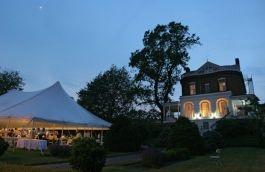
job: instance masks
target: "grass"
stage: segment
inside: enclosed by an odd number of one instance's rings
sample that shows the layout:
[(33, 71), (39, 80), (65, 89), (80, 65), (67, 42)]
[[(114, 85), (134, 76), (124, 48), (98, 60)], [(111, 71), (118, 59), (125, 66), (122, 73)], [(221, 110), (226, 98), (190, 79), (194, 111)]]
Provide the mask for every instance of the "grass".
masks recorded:
[(18, 149), (16, 149), (15, 148), (14, 153), (12, 149), (8, 149), (0, 158), (0, 162), (5, 164), (9, 164), (28, 165), (32, 165), (49, 164), (54, 163), (67, 162), (67, 159), (64, 159), (51, 156), (49, 154), (45, 153), (43, 155), (39, 152), (41, 151), (30, 151)]
[(48, 170), (45, 168), (38, 168), (27, 166), (11, 164), (1, 164), (0, 162), (0, 172), (48, 172), (46, 171), (51, 172), (76, 172), (70, 169), (68, 170), (48, 169)]
[(226, 171), (233, 172), (261, 172), (265, 171), (265, 149), (253, 148), (225, 148), (221, 154), (221, 159), (222, 165), (217, 165), (216, 161), (210, 160), (209, 155), (205, 156), (200, 156), (186, 161), (174, 163), (174, 164), (157, 169), (151, 169), (145, 168), (140, 165), (126, 166), (112, 166), (104, 168), (104, 172), (139, 172), (143, 171), (156, 172), (183, 172), (181, 171), (190, 172), (228, 172)]
[[(211, 160), (208, 155), (195, 157), (187, 161), (177, 162), (159, 169), (151, 169), (142, 167), (140, 164), (125, 166), (111, 166), (103, 168), (103, 172), (145, 172), (143, 171), (152, 172), (183, 172), (181, 171), (190, 172), (244, 172), (261, 172), (265, 171), (265, 149), (255, 148), (249, 148), (245, 147), (240, 148), (227, 148), (222, 151), (221, 155), (221, 159), (222, 165), (217, 165), (215, 161)], [(38, 168), (20, 165), (8, 164), (0, 164), (0, 171), (11, 172), (56, 172), (75, 172), (72, 170), (57, 170), (52, 169)], [(42, 156), (37, 152), (26, 152), (28, 156), (36, 156), (30, 158), (31, 160), (35, 158), (42, 161), (47, 158), (47, 161), (54, 162), (57, 160), (52, 161), (49, 157)], [(7, 154), (0, 158), (0, 161), (4, 159), (4, 157), (12, 158), (9, 154), (14, 154), (8, 150)], [(29, 157), (19, 157), (24, 161), (27, 159), (28, 163)], [(18, 158), (17, 160), (13, 160), (13, 162), (18, 162)], [(19, 152), (15, 154), (23, 154)], [(25, 152), (22, 153), (25, 155)], [(22, 163), (20, 164), (26, 164)]]

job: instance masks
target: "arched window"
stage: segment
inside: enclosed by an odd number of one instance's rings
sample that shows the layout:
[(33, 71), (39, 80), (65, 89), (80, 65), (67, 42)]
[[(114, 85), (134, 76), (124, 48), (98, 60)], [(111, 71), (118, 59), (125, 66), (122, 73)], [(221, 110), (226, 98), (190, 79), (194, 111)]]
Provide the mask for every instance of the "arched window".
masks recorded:
[(190, 120), (193, 116), (194, 112), (194, 107), (193, 103), (189, 102), (188, 102), (184, 104), (184, 113), (185, 117), (189, 118)]
[(228, 113), (228, 101), (225, 99), (218, 99), (216, 104), (217, 104), (218, 113), (219, 113), (221, 117), (222, 115), (222, 117)]
[(209, 101), (208, 100), (204, 100), (200, 102), (200, 112), (203, 118), (204, 117), (205, 119), (205, 117), (209, 117), (211, 114), (211, 105)]

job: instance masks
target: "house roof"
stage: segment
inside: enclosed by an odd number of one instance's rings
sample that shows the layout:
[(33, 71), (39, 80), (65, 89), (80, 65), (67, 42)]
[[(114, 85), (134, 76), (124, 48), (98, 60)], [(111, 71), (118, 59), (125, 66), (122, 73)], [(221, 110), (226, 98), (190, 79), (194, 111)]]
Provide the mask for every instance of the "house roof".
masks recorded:
[(89, 127), (104, 127), (108, 128), (111, 124), (96, 116), (79, 105), (66, 93), (59, 82), (56, 82), (55, 84), (45, 89), (39, 91), (29, 92), (20, 91), (16, 90), (12, 90), (5, 94), (0, 97), (0, 115), (1, 119), (5, 117), (20, 118), (25, 118), (39, 120), (44, 120), (51, 123), (70, 123), (74, 125), (83, 125)]
[(209, 61), (208, 61), (205, 63), (200, 67), (196, 70), (187, 72), (182, 75), (182, 78), (189, 76), (200, 75), (208, 74), (221, 71), (239, 71), (240, 73), (240, 66), (235, 64), (233, 65), (223, 65), (221, 66), (216, 64)]

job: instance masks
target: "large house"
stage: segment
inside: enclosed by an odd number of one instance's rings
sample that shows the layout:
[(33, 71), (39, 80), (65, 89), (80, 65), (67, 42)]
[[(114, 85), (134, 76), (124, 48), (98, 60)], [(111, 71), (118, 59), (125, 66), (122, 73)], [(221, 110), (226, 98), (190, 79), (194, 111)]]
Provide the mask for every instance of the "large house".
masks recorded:
[(252, 79), (248, 79), (247, 82), (248, 89), (246, 89), (245, 80), (241, 71), (240, 67), (240, 63), (238, 58), (235, 59), (235, 64), (231, 65), (225, 65), (221, 66), (208, 61), (196, 70), (192, 71), (188, 68), (186, 68), (186, 72), (181, 76), (182, 95), (179, 102), (171, 103), (165, 105), (165, 114), (170, 114), (172, 108), (177, 106), (176, 111), (180, 112), (180, 115), (184, 116), (194, 121), (198, 125), (201, 132), (211, 129), (211, 128), (217, 120), (225, 116), (238, 116), (242, 114), (241, 107), (249, 103), (249, 98), (255, 97), (253, 86)]

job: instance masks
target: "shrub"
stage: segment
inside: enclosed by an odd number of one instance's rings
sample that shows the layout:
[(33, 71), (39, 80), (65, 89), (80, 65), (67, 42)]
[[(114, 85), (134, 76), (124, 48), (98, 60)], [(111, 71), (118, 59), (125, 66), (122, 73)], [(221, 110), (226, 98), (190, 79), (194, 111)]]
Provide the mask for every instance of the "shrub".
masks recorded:
[(162, 129), (162, 127), (161, 123), (155, 123), (151, 121), (143, 121), (144, 129), (147, 132), (144, 132), (145, 137), (143, 141), (143, 144), (147, 145), (151, 147), (155, 147), (159, 145), (158, 140), (160, 133)]
[(224, 138), (230, 138), (240, 136), (251, 135), (255, 135), (257, 132), (256, 120), (252, 119), (223, 119), (216, 122), (216, 131), (220, 133)]
[(165, 126), (162, 130), (158, 136), (156, 140), (156, 146), (161, 147), (166, 147), (168, 145), (169, 141), (169, 136), (171, 129), (169, 126)]
[(261, 146), (259, 141), (261, 137), (258, 135), (257, 122), (255, 119), (221, 119), (223, 120), (219, 120), (216, 124), (216, 131), (220, 133), (223, 137), (224, 138), (225, 146)]
[(52, 144), (50, 146), (49, 144), (48, 150), (52, 156), (65, 157), (67, 157), (71, 155), (71, 150), (70, 146), (66, 145)]
[(186, 148), (172, 148), (174, 149), (169, 149), (164, 151), (163, 154), (164, 154), (164, 158), (162, 158), (166, 161), (177, 161), (189, 159), (190, 155), (189, 154), (189, 150)]
[(94, 139), (86, 138), (80, 138), (73, 141), (72, 152), (70, 159), (70, 164), (71, 164), (73, 168), (80, 170), (78, 171), (87, 172), (100, 172), (104, 166), (106, 158), (106, 153), (103, 147), (97, 143)]
[(205, 153), (205, 147), (203, 139), (200, 134), (198, 129), (197, 125), (193, 123), (188, 119), (184, 117), (179, 117), (176, 121), (171, 130), (170, 129), (169, 137), (167, 145), (167, 148), (187, 148), (191, 153), (192, 154), (196, 155), (200, 155)]
[(0, 156), (4, 154), (4, 152), (8, 149), (9, 145), (4, 139), (0, 137)]
[(223, 148), (224, 146), (224, 142), (223, 138), (221, 134), (215, 131), (208, 131), (204, 133), (203, 136), (206, 148), (209, 152), (215, 151), (215, 150), (219, 148)]
[(259, 140), (259, 138), (255, 136), (236, 136), (238, 137), (229, 138), (225, 138), (224, 142), (224, 146), (229, 147), (257, 147), (261, 146)]
[(161, 151), (157, 149), (153, 148), (149, 148), (145, 150), (142, 153), (142, 162), (143, 166), (147, 167), (158, 168), (162, 166), (163, 162), (163, 155)]
[(145, 124), (139, 121), (135, 122), (132, 120), (125, 117), (120, 117), (116, 119), (115, 120), (107, 133), (104, 138), (104, 145), (109, 151), (122, 152), (128, 152), (135, 151), (139, 150), (141, 145), (144, 141), (146, 138), (147, 134), (148, 135)]
[(259, 145), (261, 148), (265, 148), (265, 133), (262, 133), (262, 135), (259, 140)]

